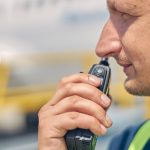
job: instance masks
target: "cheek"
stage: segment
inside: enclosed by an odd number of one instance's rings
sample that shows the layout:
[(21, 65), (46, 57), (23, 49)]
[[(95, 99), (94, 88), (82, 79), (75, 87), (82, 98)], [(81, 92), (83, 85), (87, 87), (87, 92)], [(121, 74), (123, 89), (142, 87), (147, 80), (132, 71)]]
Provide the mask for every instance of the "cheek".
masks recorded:
[(150, 35), (148, 37), (142, 36), (138, 36), (140, 35), (136, 32), (126, 32), (126, 33), (122, 39), (122, 42), (124, 46), (124, 49), (126, 56), (133, 65), (134, 70), (134, 74), (135, 78), (139, 81), (144, 81), (146, 78), (149, 82), (150, 78), (150, 44), (149, 40), (147, 40)]
[[(150, 24), (146, 26), (146, 25), (133, 24), (131, 27), (130, 25), (127, 31), (123, 33), (121, 39), (124, 50), (126, 54), (130, 61), (134, 63), (139, 65), (148, 61), (149, 63), (150, 55), (150, 32), (149, 27), (150, 29)], [(144, 29), (143, 27), (144, 25)]]
[(128, 33), (127, 31), (121, 39), (122, 44), (124, 52), (129, 61), (133, 62), (132, 63), (137, 61), (138, 60), (140, 59), (137, 57), (140, 57), (139, 53), (141, 53), (139, 50), (138, 41), (135, 37), (134, 33), (133, 35), (129, 30)]

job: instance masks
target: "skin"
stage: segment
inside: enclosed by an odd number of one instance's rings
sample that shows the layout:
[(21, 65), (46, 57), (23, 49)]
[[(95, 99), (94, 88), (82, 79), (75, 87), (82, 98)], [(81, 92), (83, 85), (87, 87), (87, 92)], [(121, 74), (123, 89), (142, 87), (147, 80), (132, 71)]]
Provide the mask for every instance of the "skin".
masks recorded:
[(108, 8), (110, 13), (110, 17), (104, 28), (99, 41), (97, 45), (96, 52), (98, 56), (103, 57), (109, 57), (111, 56), (116, 59), (117, 63), (123, 67), (127, 78), (124, 84), (127, 91), (135, 95), (141, 95), (150, 96), (150, 49), (149, 51), (150, 43), (149, 41), (150, 37), (150, 0), (107, 0)]
[(106, 112), (111, 103), (111, 100), (99, 90), (97, 88), (101, 83), (100, 79), (92, 75), (82, 74), (84, 73), (79, 73), (66, 77), (62, 78), (58, 86), (58, 89), (51, 100), (44, 106), (41, 109), (39, 113), (39, 129), (38, 136), (39, 150), (57, 150), (61, 148), (61, 150), (67, 150), (64, 140), (64, 136), (68, 130), (71, 130), (77, 128), (90, 129), (95, 135), (102, 135), (106, 133), (108, 127), (112, 126), (112, 121), (108, 116)]
[[(58, 88), (52, 98), (47, 104), (43, 106), (39, 112), (39, 127), (38, 138), (39, 150), (67, 150), (66, 145), (64, 140), (64, 136), (68, 130), (71, 130), (77, 128), (90, 129), (95, 135), (101, 135), (105, 134), (107, 130), (112, 124), (112, 122), (106, 111), (109, 107), (111, 103), (110, 99), (100, 91), (96, 88), (102, 83), (99, 79), (91, 75), (86, 74), (82, 73), (78, 73), (73, 75), (62, 78), (58, 85)], [(111, 57), (115, 58), (118, 64), (122, 66), (127, 77), (124, 83), (126, 89), (131, 93), (137, 95), (150, 95), (150, 49), (149, 51), (150, 44), (149, 40), (150, 36), (150, 0), (107, 0), (110, 16), (104, 28), (100, 38), (98, 42), (96, 50), (96, 54), (100, 57)]]

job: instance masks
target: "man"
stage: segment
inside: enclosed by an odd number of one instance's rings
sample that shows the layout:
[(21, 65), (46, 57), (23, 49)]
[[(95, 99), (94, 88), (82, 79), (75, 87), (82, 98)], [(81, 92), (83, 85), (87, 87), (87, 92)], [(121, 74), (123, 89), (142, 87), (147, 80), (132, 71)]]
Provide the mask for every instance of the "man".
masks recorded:
[[(111, 101), (108, 97), (95, 87), (99, 86), (102, 82), (97, 78), (91, 75), (83, 74), (76, 74), (64, 78), (60, 81), (58, 89), (51, 100), (40, 110), (39, 115), (39, 150), (65, 150), (67, 149), (65, 144), (64, 137), (67, 131), (77, 128), (90, 129), (95, 135), (102, 135), (106, 133), (107, 129), (111, 126), (112, 122), (110, 118), (105, 110), (109, 108)], [(104, 28), (97, 46), (96, 50), (96, 54), (100, 57), (114, 57), (118, 64), (122, 66), (127, 78), (124, 83), (126, 90), (130, 93), (135, 95), (139, 95), (150, 96), (150, 40), (150, 0), (108, 0), (107, 2), (110, 15), (109, 19), (106, 24)], [(125, 145), (125, 141), (128, 142), (127, 140), (123, 140), (122, 150)], [(117, 148), (112, 148), (113, 150), (117, 150)], [(121, 145), (121, 140), (120, 143), (116, 143)]]

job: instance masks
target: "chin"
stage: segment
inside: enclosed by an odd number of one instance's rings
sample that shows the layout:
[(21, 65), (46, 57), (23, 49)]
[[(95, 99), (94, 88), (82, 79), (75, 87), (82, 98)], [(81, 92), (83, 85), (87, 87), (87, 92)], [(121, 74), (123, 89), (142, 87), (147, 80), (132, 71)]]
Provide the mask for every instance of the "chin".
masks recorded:
[(126, 79), (125, 83), (124, 81), (124, 86), (126, 90), (126, 91), (133, 95), (142, 96), (150, 96), (150, 85), (146, 85), (149, 83), (141, 84), (143, 82), (139, 81), (135, 80), (137, 79)]

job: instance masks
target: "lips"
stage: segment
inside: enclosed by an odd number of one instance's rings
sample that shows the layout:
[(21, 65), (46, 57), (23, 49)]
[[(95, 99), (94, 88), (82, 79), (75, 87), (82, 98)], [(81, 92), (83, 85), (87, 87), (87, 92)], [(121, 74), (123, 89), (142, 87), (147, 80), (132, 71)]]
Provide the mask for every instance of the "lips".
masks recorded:
[(118, 62), (119, 65), (125, 68), (131, 66), (133, 64), (129, 63), (122, 63)]
[(129, 65), (124, 65), (123, 68), (124, 71), (127, 75), (128, 70), (132, 67), (132, 64), (127, 64)]
[(118, 62), (119, 65), (123, 67), (123, 71), (124, 71), (126, 75), (129, 75), (131, 71), (132, 67), (132, 64), (130, 63), (120, 63)]

